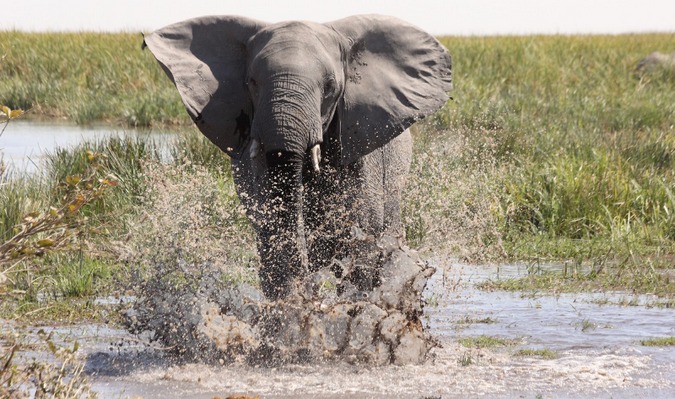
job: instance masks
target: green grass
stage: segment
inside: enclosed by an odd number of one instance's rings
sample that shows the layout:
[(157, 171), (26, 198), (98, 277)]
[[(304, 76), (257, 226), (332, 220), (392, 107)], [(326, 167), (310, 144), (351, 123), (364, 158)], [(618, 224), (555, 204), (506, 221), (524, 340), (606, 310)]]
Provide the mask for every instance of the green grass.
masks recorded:
[(514, 352), (513, 356), (520, 357), (537, 357), (549, 360), (555, 359), (559, 357), (558, 352), (550, 349), (531, 349), (521, 349)]
[(526, 260), (537, 264), (560, 260), (591, 267), (591, 273), (574, 276), (563, 273), (532, 276), (520, 281), (495, 282), (491, 289), (512, 285), (516, 289), (567, 290), (624, 289), (670, 296), (675, 294), (672, 277), (675, 244), (675, 77), (671, 72), (636, 77), (635, 68), (640, 59), (653, 51), (668, 49), (675, 38), (673, 34), (651, 35), (440, 38), (453, 55), (455, 88), (453, 98), (439, 113), (423, 122), (416, 133), (416, 157), (404, 217), (412, 244), (437, 251), (445, 248), (470, 261)]
[(491, 317), (479, 318), (473, 318), (467, 315), (463, 318), (459, 319), (454, 323), (462, 325), (469, 324), (493, 324), (498, 322), (497, 319)]
[(26, 214), (44, 206), (48, 195), (48, 189), (38, 178), (20, 179), (13, 178), (11, 174), (2, 174), (0, 177), (0, 241), (4, 241), (10, 238), (14, 235), (13, 227), (19, 223)]
[[(96, 154), (97, 177), (111, 179), (118, 182), (100, 198), (82, 208), (87, 227), (79, 230), (77, 244), (69, 245), (60, 252), (32, 259), (11, 276), (12, 282), (0, 286), (0, 296), (6, 302), (0, 313), (5, 317), (43, 318), (49, 320), (73, 321), (83, 300), (92, 308), (82, 314), (83, 319), (99, 317), (101, 307), (90, 303), (95, 297), (121, 294), (130, 284), (129, 267), (121, 257), (133, 253), (135, 263), (174, 262), (178, 258), (203, 262), (213, 259), (236, 266), (230, 277), (234, 279), (250, 279), (255, 256), (252, 252), (252, 233), (235, 192), (227, 157), (202, 136), (193, 132), (177, 135), (172, 146), (166, 150), (174, 161), (167, 164), (159, 163), (160, 153), (153, 144), (143, 140), (111, 138), (100, 141), (82, 143), (74, 148), (57, 150), (47, 155), (46, 167), (42, 174), (22, 176), (3, 173), (0, 188), (0, 204), (4, 205), (0, 227), (4, 240), (13, 235), (14, 226), (27, 214), (59, 205), (69, 189), (66, 183), (70, 176), (85, 176), (92, 172), (91, 154)], [(143, 265), (135, 264), (136, 272), (142, 272)], [(178, 245), (173, 240), (183, 237)]]
[(522, 243), (539, 237), (619, 241), (633, 239), (648, 245), (672, 247), (675, 230), (675, 125), (675, 79), (663, 77), (636, 79), (634, 69), (640, 58), (658, 49), (670, 46), (675, 35), (665, 35), (508, 37), (500, 38), (443, 38), (442, 42), (451, 50), (455, 64), (455, 102), (451, 102), (435, 117), (442, 126), (461, 127), (476, 143), (472, 147), (490, 146), (500, 172), (497, 215), (508, 253), (519, 257), (532, 255)]
[(81, 124), (102, 120), (133, 126), (149, 126), (155, 124), (189, 123), (189, 119), (183, 109), (176, 91), (149, 51), (141, 51), (142, 36), (137, 34), (79, 33), (27, 33), (12, 31), (0, 32), (0, 88), (0, 102), (14, 109), (20, 108), (40, 115), (64, 117)]
[[(675, 40), (674, 33), (606, 36), (449, 37), (439, 38), (453, 55), (454, 100), (415, 128), (415, 158), (403, 208), (403, 219), (410, 244), (434, 252), (449, 252), (472, 261), (500, 261), (516, 259), (539, 263), (561, 260), (590, 269), (584, 273), (533, 274), (519, 281), (493, 283), (492, 288), (558, 290), (627, 290), (673, 296), (675, 289), (672, 278), (675, 250), (675, 76), (666, 70), (638, 77), (634, 69), (641, 58), (654, 51), (668, 51)], [(149, 52), (140, 50), (141, 35), (126, 34), (0, 32), (0, 103), (31, 110), (32, 115), (65, 117), (82, 124), (101, 120), (128, 125), (189, 124), (177, 93)], [(139, 205), (145, 185), (140, 164), (143, 158), (155, 159), (151, 150), (137, 143), (105, 143), (95, 149), (109, 154), (107, 165), (123, 183), (113, 196), (95, 205), (90, 214), (103, 226)], [(8, 183), (3, 176), (0, 199), (0, 234), (8, 235), (23, 210), (57, 197), (52, 186), (20, 182)], [(217, 174), (223, 188), (232, 192), (228, 158), (197, 134), (181, 136), (173, 155)], [(54, 154), (52, 181), (82, 167), (82, 160), (70, 154)], [(239, 205), (234, 198), (228, 202), (233, 208)]]
[(473, 358), (470, 353), (462, 353), (462, 354), (458, 360), (457, 363), (463, 367), (466, 367), (471, 365), (475, 362)]
[(54, 265), (54, 298), (84, 298), (96, 295), (107, 295), (115, 293), (115, 289), (112, 287), (113, 279), (113, 268), (124, 268), (120, 265), (114, 264), (102, 260), (85, 257), (83, 253), (78, 256), (56, 256), (50, 261)]
[(103, 198), (88, 205), (84, 212), (96, 220), (91, 223), (102, 227), (116, 222), (121, 214), (128, 212), (137, 204), (145, 189), (142, 162), (158, 159), (159, 155), (153, 144), (141, 139), (129, 139), (112, 138), (95, 142), (84, 142), (73, 148), (67, 149), (57, 149), (51, 153), (46, 154), (46, 165), (44, 173), (25, 176), (9, 173), (0, 176), (0, 239), (4, 241), (13, 235), (13, 227), (19, 223), (25, 215), (31, 212), (44, 210), (47, 206), (57, 206), (69, 188), (65, 183), (67, 176), (85, 176), (92, 171), (88, 156), (90, 152), (103, 154), (98, 161), (103, 173), (120, 183)]
[(667, 346), (675, 346), (675, 336), (671, 336), (669, 337), (665, 337), (648, 339), (640, 341), (641, 345), (646, 346), (656, 346), (660, 347)]
[(505, 339), (491, 336), (481, 335), (480, 336), (459, 338), (458, 342), (463, 346), (469, 348), (475, 348), (479, 349), (486, 348), (492, 348), (499, 347), (512, 346), (518, 343), (520, 341), (516, 339)]
[(586, 332), (591, 331), (597, 329), (598, 325), (588, 319), (583, 319), (579, 326), (582, 332)]
[(175, 143), (170, 149), (172, 158), (178, 163), (189, 162), (193, 164), (207, 168), (211, 172), (226, 176), (231, 180), (230, 160), (228, 156), (212, 143), (204, 136), (195, 132), (197, 130), (193, 129), (184, 131), (179, 134)]
[[(60, 252), (44, 254), (16, 265), (3, 262), (1, 272), (6, 267), (10, 268), (9, 280), (0, 284), (0, 297), (5, 303), (2, 312), (28, 318), (32, 317), (70, 321), (76, 318), (82, 301), (86, 302), (91, 311), (82, 311), (82, 318), (98, 317), (100, 307), (87, 303), (98, 295), (118, 295), (128, 282), (127, 267), (119, 262), (117, 253), (124, 249), (123, 236), (128, 233), (127, 223), (140, 208), (141, 199), (146, 191), (141, 163), (157, 159), (158, 155), (153, 146), (141, 140), (125, 140), (113, 138), (97, 142), (85, 142), (74, 148), (57, 150), (46, 156), (46, 166), (42, 174), (25, 175), (3, 174), (0, 178), (0, 237), (3, 243), (15, 234), (15, 226), (23, 221), (24, 216), (30, 213), (45, 213), (51, 207), (60, 208), (72, 187), (66, 183), (72, 176), (85, 177), (94, 172), (94, 182), (100, 179), (112, 179), (118, 184), (107, 189), (104, 195), (88, 204), (79, 211), (81, 216), (71, 222), (75, 229), (76, 235), (69, 238)], [(98, 169), (94, 169), (90, 156), (99, 153), (95, 158)], [(50, 238), (43, 235), (37, 238)]]
[(665, 297), (671, 297), (675, 289), (672, 279), (666, 275), (658, 272), (647, 272), (641, 269), (637, 270), (613, 269), (607, 269), (597, 276), (586, 276), (580, 275), (576, 277), (570, 276), (566, 277), (561, 273), (550, 273), (542, 275), (534, 275), (515, 279), (493, 280), (479, 284), (482, 289), (492, 290), (497, 289), (511, 291), (534, 291), (532, 290), (563, 292), (604, 291), (623, 291), (637, 293), (654, 294)]
[[(118, 182), (118, 186), (101, 200), (96, 202), (88, 211), (90, 215), (103, 219), (97, 223), (102, 224), (118, 217), (120, 212), (128, 212), (130, 208), (139, 203), (139, 198), (143, 195), (145, 188), (142, 162), (159, 159), (160, 155), (155, 144), (150, 141), (140, 138), (120, 138), (115, 137), (97, 141), (85, 141), (70, 149), (58, 149), (47, 155), (46, 168), (47, 182), (61, 182), (71, 175), (85, 175), (91, 166), (88, 158), (89, 152), (98, 153), (103, 155), (98, 161), (103, 172), (111, 178)], [(53, 194), (57, 198), (61, 195), (64, 187), (58, 186)]]
[(42, 302), (30, 301), (23, 301), (3, 300), (0, 304), (0, 319), (7, 320), (14, 320), (25, 325), (36, 324), (38, 325), (46, 322), (67, 323), (95, 322), (106, 323), (112, 325), (121, 321), (120, 317), (115, 306), (105, 305), (98, 305), (87, 299), (69, 298), (64, 299), (52, 300)]

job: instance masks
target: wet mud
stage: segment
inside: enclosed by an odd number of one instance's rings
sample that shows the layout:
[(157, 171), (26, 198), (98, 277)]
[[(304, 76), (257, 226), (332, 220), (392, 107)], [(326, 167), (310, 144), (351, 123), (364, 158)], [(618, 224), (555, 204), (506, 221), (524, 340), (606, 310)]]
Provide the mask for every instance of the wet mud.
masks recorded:
[[(411, 365), (425, 363), (431, 349), (437, 345), (422, 323), (424, 301), (422, 295), (429, 279), (435, 271), (416, 252), (403, 245), (395, 237), (382, 237), (376, 244), (378, 255), (383, 261), (379, 276), (379, 285), (371, 290), (360, 290), (346, 278), (340, 279), (328, 268), (316, 272), (297, 282), (291, 294), (282, 300), (268, 301), (252, 286), (227, 282), (223, 275), (204, 264), (195, 276), (188, 273), (166, 273), (166, 267), (160, 266), (157, 274), (143, 285), (141, 295), (126, 315), (128, 329), (135, 334), (149, 333), (152, 340), (182, 361), (215, 364), (237, 363), (270, 366), (292, 363), (323, 362), (344, 362), (352, 364), (385, 365)], [(359, 269), (358, 261), (343, 259), (337, 262), (343, 271)], [(337, 273), (346, 276), (350, 273)]]

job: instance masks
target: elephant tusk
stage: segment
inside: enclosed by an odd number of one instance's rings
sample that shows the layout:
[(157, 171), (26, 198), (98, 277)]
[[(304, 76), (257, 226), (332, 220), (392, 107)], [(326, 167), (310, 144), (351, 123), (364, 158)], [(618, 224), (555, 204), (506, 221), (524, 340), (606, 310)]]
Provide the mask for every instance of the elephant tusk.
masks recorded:
[(259, 154), (260, 150), (260, 144), (258, 140), (257, 139), (253, 139), (250, 148), (250, 157), (251, 159), (255, 159)]
[(312, 147), (310, 151), (311, 153), (312, 165), (315, 172), (320, 172), (320, 168), (319, 165), (321, 158), (321, 153), (320, 146), (321, 145), (317, 144), (316, 145)]

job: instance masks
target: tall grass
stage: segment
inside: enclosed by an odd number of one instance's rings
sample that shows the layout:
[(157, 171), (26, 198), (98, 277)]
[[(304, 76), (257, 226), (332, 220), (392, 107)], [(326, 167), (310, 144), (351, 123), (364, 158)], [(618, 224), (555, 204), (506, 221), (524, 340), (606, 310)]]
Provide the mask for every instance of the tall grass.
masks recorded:
[[(478, 156), (493, 164), (487, 171), (495, 200), (486, 216), (498, 221), (498, 230), (505, 239), (510, 253), (516, 254), (521, 243), (536, 237), (588, 240), (631, 241), (673, 251), (675, 216), (675, 77), (662, 71), (658, 74), (638, 76), (635, 68), (640, 59), (653, 51), (674, 51), (675, 35), (494, 37), (488, 38), (441, 38), (453, 55), (455, 84), (454, 100), (426, 124), (442, 129), (453, 129), (470, 141), (472, 149), (489, 149)], [(476, 163), (464, 157), (464, 166), (477, 167)]]
[(46, 207), (59, 205), (68, 187), (65, 183), (68, 176), (83, 176), (90, 172), (90, 162), (87, 157), (92, 153), (104, 154), (99, 160), (102, 169), (118, 182), (118, 186), (104, 197), (87, 206), (83, 211), (90, 216), (97, 218), (97, 223), (103, 224), (114, 221), (121, 212), (129, 212), (133, 206), (139, 204), (139, 198), (143, 195), (145, 188), (142, 163), (151, 160), (156, 160), (160, 156), (156, 146), (151, 142), (141, 139), (110, 138), (102, 141), (86, 141), (73, 148), (59, 148), (47, 154), (44, 169), (41, 174), (21, 175), (11, 171), (0, 176), (0, 239), (5, 240), (13, 235), (13, 227), (19, 223), (26, 214), (38, 211), (44, 211)]
[(150, 52), (141, 50), (142, 34), (70, 33), (27, 33), (12, 31), (0, 32), (0, 102), (9, 106), (13, 109), (20, 108), (44, 115), (64, 117), (81, 124), (102, 120), (134, 126), (148, 126), (153, 124), (184, 123), (189, 120), (180, 102), (178, 94), (157, 64)]
[[(143, 138), (123, 138), (114, 137), (103, 140), (82, 142), (74, 148), (65, 149), (60, 148), (47, 155), (44, 175), (48, 182), (64, 182), (67, 176), (84, 174), (89, 166), (88, 157), (90, 153), (99, 153), (103, 155), (99, 160), (102, 169), (119, 184), (115, 189), (99, 201), (95, 202), (87, 212), (93, 216), (107, 218), (115, 217), (118, 212), (129, 212), (130, 208), (139, 203), (139, 199), (145, 191), (145, 180), (143, 172), (143, 162), (160, 159), (160, 154), (157, 144)], [(56, 186), (52, 193), (56, 201), (61, 196), (62, 186)]]
[(14, 235), (13, 229), (23, 218), (27, 214), (43, 207), (47, 204), (45, 199), (48, 195), (48, 188), (38, 179), (18, 179), (13, 177), (11, 171), (0, 175), (0, 241), (3, 242)]
[[(675, 33), (609, 36), (449, 37), (440, 39), (453, 56), (454, 100), (420, 125), (416, 135), (415, 162), (404, 206), (404, 217), (409, 238), (417, 246), (461, 252), (472, 258), (547, 256), (566, 257), (574, 247), (605, 248), (644, 253), (675, 253), (675, 77), (666, 69), (640, 75), (634, 70), (640, 59), (653, 51), (674, 52)], [(31, 108), (34, 113), (66, 117), (81, 123), (101, 119), (138, 126), (188, 122), (177, 94), (149, 52), (140, 51), (141, 35), (123, 34), (0, 32), (0, 101), (14, 108)], [(196, 134), (181, 137), (173, 158), (192, 162), (228, 177), (229, 161), (213, 146)], [(138, 164), (124, 159), (155, 157), (141, 148), (110, 145), (109, 163), (119, 177), (138, 184), (120, 197), (132, 198), (144, 185)], [(54, 169), (68, 168), (56, 154)]]

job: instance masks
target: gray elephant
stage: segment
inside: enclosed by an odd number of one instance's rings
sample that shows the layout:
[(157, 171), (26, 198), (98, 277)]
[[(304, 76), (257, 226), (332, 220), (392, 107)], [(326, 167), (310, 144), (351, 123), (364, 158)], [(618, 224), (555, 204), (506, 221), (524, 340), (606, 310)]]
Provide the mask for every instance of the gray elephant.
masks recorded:
[[(440, 108), (447, 100), (451, 85), (451, 59), (445, 48), (434, 38), (418, 28), (392, 17), (369, 15), (351, 17), (324, 24), (308, 22), (287, 22), (272, 24), (237, 16), (211, 16), (187, 20), (160, 29), (146, 36), (144, 41), (178, 89), (188, 113), (203, 134), (231, 157), (233, 174), (238, 193), (256, 232), (261, 265), (259, 274), (263, 291), (268, 298), (275, 299), (287, 295), (295, 278), (327, 266), (331, 259), (350, 255), (349, 233), (353, 226), (374, 237), (384, 233), (403, 234), (400, 218), (400, 196), (411, 161), (412, 145), (408, 126)], [(377, 283), (377, 259), (350, 273), (351, 280), (364, 290)]]

